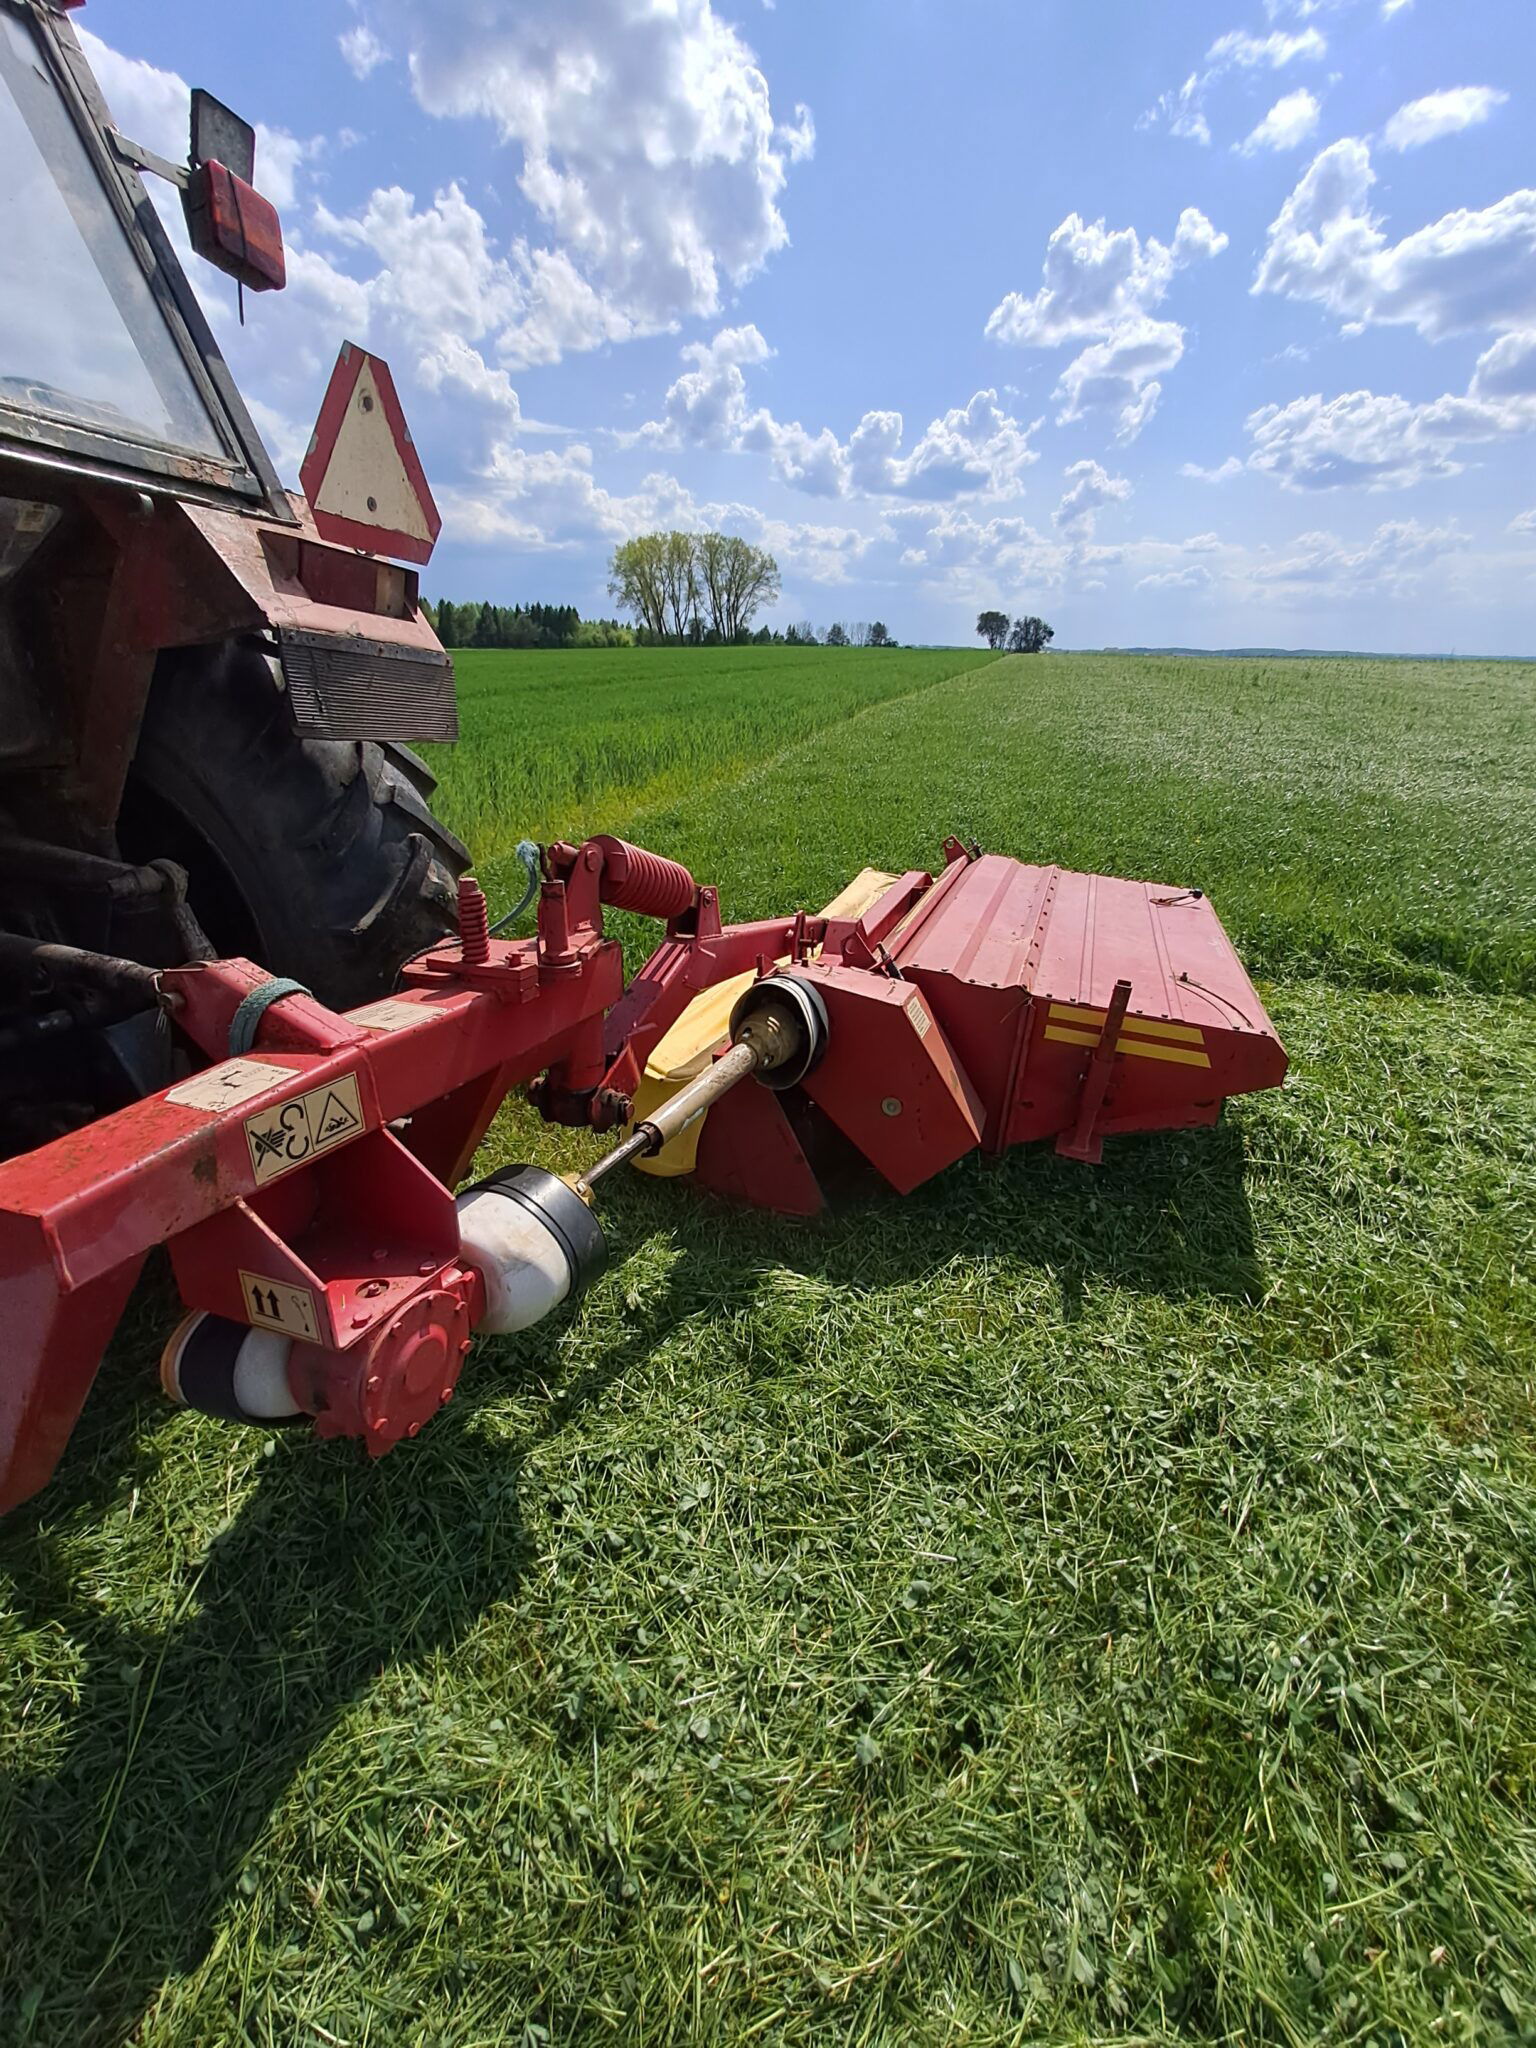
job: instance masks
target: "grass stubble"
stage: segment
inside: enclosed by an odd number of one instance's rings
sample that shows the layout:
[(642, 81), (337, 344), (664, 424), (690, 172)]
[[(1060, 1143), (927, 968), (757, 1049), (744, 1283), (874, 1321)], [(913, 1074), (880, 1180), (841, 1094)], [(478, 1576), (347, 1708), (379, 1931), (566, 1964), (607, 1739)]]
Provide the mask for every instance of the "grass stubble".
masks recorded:
[[(478, 1347), (459, 1398), (417, 1445), (376, 1467), (335, 1447), (166, 1415), (145, 1372), (171, 1307), (164, 1279), (142, 1292), (55, 1488), (0, 1533), (0, 2041), (85, 2043), (1008, 2042), (1477, 2042), (1536, 2038), (1536, 1471), (1533, 1467), (1533, 704), (1529, 669), (1047, 658), (903, 680), (854, 655), (816, 684), (848, 716), (827, 732), (757, 731), (763, 761), (676, 791), (648, 753), (629, 809), (614, 795), (562, 823), (627, 830), (723, 884), (728, 915), (821, 900), (864, 860), (919, 865), (954, 828), (1006, 851), (1207, 886), (1260, 983), (1294, 1062), (1285, 1090), (1233, 1105), (1218, 1130), (1118, 1143), (1095, 1173), (1036, 1149), (958, 1167), (904, 1203), (872, 1193), (812, 1227), (738, 1214), (632, 1178), (605, 1205), (618, 1261), (565, 1323)], [(508, 1109), (486, 1155), (573, 1164), (591, 1145)], [(444, 806), (477, 839), (488, 787), (472, 716)], [(636, 671), (610, 656), (614, 730)]]

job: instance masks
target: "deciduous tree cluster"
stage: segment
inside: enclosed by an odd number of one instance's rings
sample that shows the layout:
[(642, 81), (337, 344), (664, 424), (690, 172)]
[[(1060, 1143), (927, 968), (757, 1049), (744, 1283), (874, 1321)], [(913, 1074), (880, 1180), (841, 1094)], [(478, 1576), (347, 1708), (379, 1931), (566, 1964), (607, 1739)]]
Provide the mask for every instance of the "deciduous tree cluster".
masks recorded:
[(976, 631), (993, 650), (1028, 653), (1037, 653), (1044, 650), (1054, 637), (1054, 629), (1035, 614), (1022, 616), (1010, 622), (1008, 614), (998, 610), (985, 610), (978, 615)]
[(639, 536), (616, 547), (610, 567), (609, 590), (621, 610), (630, 613), (651, 640), (724, 645), (750, 638), (750, 623), (759, 609), (776, 601), (781, 591), (778, 565), (771, 555), (740, 538), (717, 533), (693, 534), (674, 531)]

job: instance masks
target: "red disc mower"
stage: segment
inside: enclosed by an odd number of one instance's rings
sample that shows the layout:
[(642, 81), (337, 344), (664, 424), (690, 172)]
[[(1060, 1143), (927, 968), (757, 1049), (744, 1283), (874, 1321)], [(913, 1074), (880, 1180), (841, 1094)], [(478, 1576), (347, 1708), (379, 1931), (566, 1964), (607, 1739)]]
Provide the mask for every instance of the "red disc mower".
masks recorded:
[[(1026, 865), (949, 840), (940, 872), (863, 873), (824, 912), (722, 926), (717, 895), (675, 862), (605, 836), (545, 849), (535, 938), (493, 938), (476, 882), (460, 883), (458, 936), (408, 963), (395, 994), (342, 1012), (243, 957), (136, 972), (183, 1044), (210, 1063), (107, 1117), (0, 1167), (0, 1276), (8, 1328), (0, 1386), (0, 1509), (33, 1495), (50, 1477), (149, 1249), (164, 1242), (188, 1313), (165, 1347), (162, 1375), (172, 1397), (236, 1421), (311, 1418), (320, 1435), (358, 1437), (375, 1457), (417, 1433), (452, 1395), (473, 1335), (526, 1328), (580, 1291), (605, 1257), (593, 1190), (621, 1163), (690, 1178), (713, 1194), (803, 1217), (823, 1207), (823, 1161), (854, 1157), (903, 1195), (967, 1154), (1046, 1138), (1071, 1159), (1097, 1161), (1107, 1136), (1214, 1123), (1225, 1097), (1280, 1083), (1286, 1054), (1213, 910), (1201, 892)], [(547, 1120), (628, 1134), (579, 1178), (520, 1166), (456, 1192), (500, 1103), (523, 1083)], [(618, 943), (603, 932), (605, 904), (665, 921), (664, 941), (626, 988)]]

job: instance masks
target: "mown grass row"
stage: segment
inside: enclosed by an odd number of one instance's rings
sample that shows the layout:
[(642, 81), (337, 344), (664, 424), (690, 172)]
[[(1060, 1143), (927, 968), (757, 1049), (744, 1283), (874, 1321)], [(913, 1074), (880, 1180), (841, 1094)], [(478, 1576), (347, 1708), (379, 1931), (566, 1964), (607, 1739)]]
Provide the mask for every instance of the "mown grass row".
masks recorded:
[(786, 769), (746, 775), (726, 805), (646, 804), (626, 824), (724, 885), (736, 915), (762, 915), (787, 903), (818, 903), (826, 880), (873, 861), (898, 869), (932, 864), (951, 830), (1019, 858), (1203, 887), (1211, 896), (1253, 973), (1324, 973), (1337, 982), (1410, 991), (1457, 985), (1536, 994), (1536, 698), (1529, 669), (1505, 664), (1270, 662), (1054, 656), (1012, 659), (912, 702), (910, 713), (866, 712), (838, 747), (805, 751)]
[[(376, 1467), (300, 1436), (267, 1440), (165, 1412), (144, 1377), (170, 1298), (149, 1293), (53, 1495), (0, 1535), (0, 2016), (26, 2042), (485, 2044), (601, 2041), (1467, 2043), (1536, 2038), (1529, 1935), (1536, 1913), (1536, 1014), (1529, 997), (1531, 673), (1459, 670), (1065, 661), (1014, 661), (857, 717), (697, 800), (586, 816), (691, 859), (739, 913), (822, 899), (864, 860), (919, 864), (957, 827), (1005, 851), (1204, 883), (1252, 960), (1294, 1063), (1285, 1090), (1236, 1104), (1218, 1130), (1123, 1142), (1091, 1173), (1038, 1149), (959, 1167), (903, 1203), (874, 1194), (811, 1227), (744, 1215), (632, 1178), (604, 1202), (617, 1263), (565, 1323), (477, 1347), (462, 1395), (414, 1446)], [(509, 1110), (486, 1154), (574, 1164), (594, 1143)]]

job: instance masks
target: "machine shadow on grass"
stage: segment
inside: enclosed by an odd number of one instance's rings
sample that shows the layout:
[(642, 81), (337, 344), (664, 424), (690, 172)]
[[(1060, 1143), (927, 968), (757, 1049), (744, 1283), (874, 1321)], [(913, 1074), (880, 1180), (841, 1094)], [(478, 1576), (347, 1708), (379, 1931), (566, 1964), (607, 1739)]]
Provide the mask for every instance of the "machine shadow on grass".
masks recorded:
[[(96, 1573), (73, 1564), (71, 1536), (151, 1479), (159, 1457), (144, 1391), (146, 1347), (121, 1341), (52, 1491), (13, 1518), (0, 1543), (0, 1570), (25, 1624), (64, 1630), (82, 1660), (71, 1747), (51, 1775), (0, 1784), (0, 2040), (88, 2048), (127, 2039), (167, 1979), (196, 1968), (238, 1891), (246, 1861), (269, 1816), (343, 1713), (384, 1675), (452, 1650), (497, 1603), (514, 1603), (531, 1553), (518, 1504), (520, 1468), (529, 1452), (583, 1403), (569, 1393), (528, 1441), (512, 1449), (480, 1432), (477, 1406), (498, 1384), (484, 1368), (409, 1455), (375, 1464), (296, 1433), (257, 1464), (255, 1485), (226, 1529), (180, 1569), (165, 1622), (139, 1632), (106, 1613), (92, 1594)], [(637, 1368), (668, 1327), (665, 1299), (603, 1356), (603, 1381)], [(303, 1897), (298, 1875), (280, 1911), (302, 1941)], [(150, 1283), (163, 1315), (173, 1307), (166, 1287)]]
[[(616, 1255), (665, 1228), (681, 1253), (666, 1285), (591, 1362), (554, 1385), (545, 1417), (516, 1449), (478, 1426), (482, 1403), (547, 1367), (549, 1329), (480, 1350), (458, 1398), (413, 1447), (375, 1466), (346, 1448), (293, 1437), (276, 1445), (228, 1528), (184, 1566), (153, 1628), (127, 1628), (93, 1595), (97, 1573), (74, 1562), (72, 1538), (151, 1479), (160, 1456), (144, 1390), (147, 1337), (173, 1313), (165, 1277), (150, 1280), (52, 1490), (2, 1532), (0, 1562), (25, 1623), (63, 1629), (83, 1662), (72, 1744), (52, 1776), (0, 1783), (0, 2013), (6, 2040), (93, 2048), (130, 2035), (167, 1979), (194, 1969), (216, 1937), (267, 1819), (346, 1710), (385, 1675), (453, 1650), (497, 1603), (515, 1603), (532, 1551), (519, 1509), (520, 1472), (529, 1454), (645, 1360), (682, 1317), (718, 1300), (722, 1266), (760, 1285), (765, 1262), (854, 1291), (914, 1285), (965, 1255), (1052, 1274), (1068, 1321), (1092, 1285), (1256, 1301), (1263, 1289), (1244, 1192), (1242, 1132), (1231, 1125), (1110, 1145), (1104, 1168), (1083, 1170), (1039, 1147), (961, 1166), (903, 1202), (866, 1192), (809, 1226), (698, 1202), (685, 1188), (629, 1183), (606, 1208)], [(302, 1875), (292, 1874), (293, 1899), (275, 1909), (303, 1940)]]
[(1063, 1320), (1076, 1320), (1090, 1286), (1114, 1286), (1173, 1299), (1200, 1297), (1257, 1303), (1265, 1288), (1247, 1194), (1245, 1134), (1234, 1119), (1214, 1127), (1107, 1140), (1103, 1164), (1090, 1167), (1059, 1157), (1045, 1144), (1021, 1147), (997, 1157), (973, 1154), (902, 1200), (868, 1169), (828, 1188), (832, 1206), (809, 1224), (679, 1196), (675, 1188), (633, 1182), (605, 1208), (615, 1240), (665, 1227), (685, 1251), (733, 1252), (743, 1267), (761, 1269), (766, 1259), (845, 1290), (920, 1289), (959, 1258), (983, 1259), (1014, 1273), (1049, 1274), (1058, 1294)]

